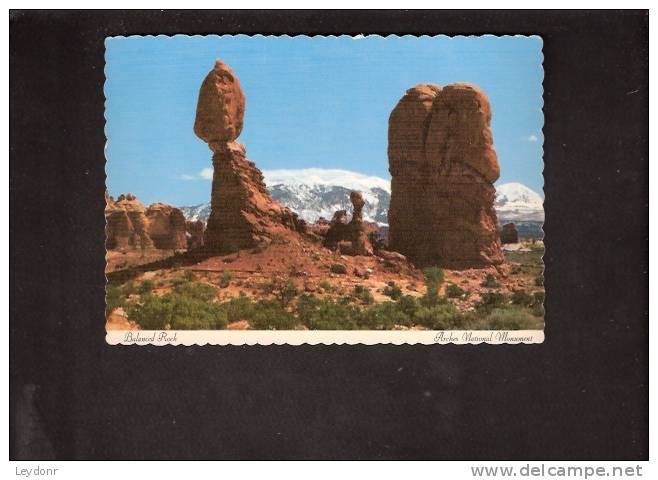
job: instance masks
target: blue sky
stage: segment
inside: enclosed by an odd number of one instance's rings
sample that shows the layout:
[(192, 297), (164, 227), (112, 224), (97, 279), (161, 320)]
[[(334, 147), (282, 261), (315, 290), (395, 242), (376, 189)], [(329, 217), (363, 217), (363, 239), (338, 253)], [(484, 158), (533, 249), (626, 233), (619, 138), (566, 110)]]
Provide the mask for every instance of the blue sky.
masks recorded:
[(246, 146), (247, 156), (263, 170), (318, 167), (351, 170), (388, 179), (387, 140), (388, 115), (407, 89), (419, 83), (446, 84), (465, 81), (479, 85), (489, 96), (493, 112), (492, 127), (501, 170), (499, 183), (520, 182), (543, 195), (542, 126), (542, 43), (540, 37), (389, 37), (369, 36), (356, 40), (349, 37), (254, 37), (234, 36), (117, 37), (106, 40), (106, 157), (107, 187), (113, 196), (132, 191), (145, 205), (159, 200), (179, 206), (199, 204), (210, 200), (210, 182), (200, 179), (200, 172), (211, 167), (211, 151), (193, 132), (198, 89), (217, 57), (227, 63), (237, 75), (247, 98), (244, 128), (238, 141)]

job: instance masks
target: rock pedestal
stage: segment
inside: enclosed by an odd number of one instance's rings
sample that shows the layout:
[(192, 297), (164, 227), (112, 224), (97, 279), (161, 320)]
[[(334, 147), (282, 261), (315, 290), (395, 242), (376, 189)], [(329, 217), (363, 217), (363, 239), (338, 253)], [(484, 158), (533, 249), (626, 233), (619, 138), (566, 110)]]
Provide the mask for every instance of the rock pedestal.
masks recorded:
[(373, 251), (363, 219), (363, 209), (365, 202), (361, 193), (356, 191), (352, 191), (349, 196), (353, 206), (352, 218), (348, 223), (347, 218), (347, 213), (344, 209), (335, 212), (324, 240), (324, 245), (330, 249), (334, 249), (338, 248), (343, 254), (352, 255), (372, 255)]
[(211, 210), (204, 237), (204, 244), (220, 251), (231, 251), (242, 248), (250, 248), (279, 236), (285, 237), (292, 231), (303, 231), (304, 224), (296, 215), (273, 200), (267, 190), (262, 173), (253, 162), (246, 159), (244, 146), (234, 142), (217, 145), (213, 160), (214, 170), (211, 197)]
[(391, 202), (389, 212), (389, 244), (391, 249), (402, 253), (420, 266), (433, 265), (456, 269), (480, 267), (502, 263), (503, 259), (494, 208), (495, 190), (493, 183), (499, 176), (499, 168), (490, 129), (491, 109), (486, 95), (475, 86), (467, 84), (454, 84), (442, 88), (434, 85), (420, 85), (408, 90), (393, 111), (389, 120), (389, 170), (391, 174)]

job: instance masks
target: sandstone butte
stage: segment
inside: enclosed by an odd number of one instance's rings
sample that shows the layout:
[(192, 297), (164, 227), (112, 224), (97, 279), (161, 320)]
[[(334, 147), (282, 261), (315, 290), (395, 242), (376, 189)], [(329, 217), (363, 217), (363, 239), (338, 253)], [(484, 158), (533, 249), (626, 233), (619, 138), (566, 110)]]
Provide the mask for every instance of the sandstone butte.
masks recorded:
[(180, 209), (161, 203), (152, 204), (147, 209), (133, 194), (124, 194), (119, 196), (115, 202), (106, 192), (106, 248), (110, 250), (147, 249), (153, 249), (182, 250), (188, 248), (186, 225), (184, 215)]
[(503, 263), (503, 258), (494, 207), (495, 189), (493, 185), (500, 173), (491, 131), (491, 107), (485, 94), (475, 85), (458, 83), (443, 87), (425, 84), (409, 89), (393, 110), (389, 119), (388, 146), (389, 170), (392, 177), (389, 216), (389, 248), (402, 253), (420, 266), (435, 265), (452, 269), (477, 268)]
[(235, 141), (242, 131), (245, 108), (245, 97), (238, 79), (232, 70), (222, 60), (217, 60), (214, 66), (202, 83), (199, 94), (194, 129), (195, 134), (208, 144), (213, 153), (213, 163), (214, 171), (211, 190), (211, 211), (204, 235), (204, 248), (210, 251), (222, 252), (251, 247), (268, 243), (277, 236), (285, 236), (306, 231), (304, 222), (298, 219), (297, 215), (273, 200), (266, 188), (262, 173), (253, 162), (247, 160), (245, 147)]

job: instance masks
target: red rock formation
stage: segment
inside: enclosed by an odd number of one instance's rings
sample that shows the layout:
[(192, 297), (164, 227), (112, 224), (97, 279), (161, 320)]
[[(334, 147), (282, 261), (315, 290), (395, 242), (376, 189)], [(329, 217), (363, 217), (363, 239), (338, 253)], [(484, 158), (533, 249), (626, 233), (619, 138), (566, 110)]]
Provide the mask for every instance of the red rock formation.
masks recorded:
[(147, 208), (146, 212), (146, 216), (148, 223), (148, 233), (154, 244), (155, 248), (162, 249), (181, 250), (187, 248), (186, 227), (186, 222), (182, 211), (177, 208), (161, 203), (154, 203)]
[(350, 194), (350, 199), (353, 205), (353, 213), (352, 218), (348, 226), (349, 230), (349, 240), (351, 243), (352, 254), (357, 255), (372, 255), (373, 249), (370, 243), (363, 219), (363, 214), (362, 212), (365, 202), (361, 193), (353, 190)]
[(292, 231), (304, 231), (304, 224), (295, 214), (272, 199), (266, 188), (261, 171), (253, 163), (245, 158), (245, 148), (236, 142), (230, 142), (216, 149), (213, 159), (214, 171), (211, 198), (211, 210), (204, 238), (204, 244), (222, 251), (229, 251), (241, 248), (251, 248), (276, 236), (285, 236)]
[(245, 98), (238, 79), (234, 73), (228, 66), (218, 59), (214, 67), (205, 78), (199, 92), (194, 130), (195, 134), (209, 145), (214, 152), (213, 143), (221, 144), (234, 141), (240, 134), (242, 130), (245, 107)]
[(503, 225), (500, 235), (501, 240), (502, 244), (506, 244), (517, 243), (519, 242), (519, 237), (518, 232), (514, 223), (508, 223)]
[(347, 213), (344, 209), (335, 212), (324, 240), (324, 245), (331, 249), (339, 248), (341, 253), (351, 255), (372, 255), (373, 249), (368, 236), (370, 229), (363, 220), (363, 215), (362, 211), (365, 204), (361, 193), (353, 190), (350, 194), (350, 199), (353, 205), (353, 212), (351, 221), (347, 223)]
[(205, 247), (217, 251), (229, 251), (242, 248), (249, 248), (266, 243), (276, 236), (285, 236), (293, 232), (303, 232), (306, 226), (296, 215), (273, 200), (266, 188), (261, 171), (250, 161), (246, 160), (244, 146), (235, 142), (242, 129), (245, 99), (238, 80), (228, 66), (218, 59), (214, 68), (208, 75), (201, 86), (194, 129), (197, 136), (206, 142), (214, 153), (213, 158), (214, 169), (211, 196), (211, 210), (204, 238)]
[(154, 244), (148, 233), (148, 221), (145, 216), (146, 209), (142, 203), (138, 201), (134, 195), (129, 193), (124, 195), (120, 195), (115, 203), (115, 206), (125, 211), (133, 229), (131, 238), (129, 242), (131, 247), (144, 249), (153, 248)]
[(496, 193), (492, 183), (499, 177), (499, 168), (490, 129), (491, 109), (486, 95), (476, 87), (468, 84), (454, 84), (442, 88), (431, 85), (419, 85), (409, 90), (394, 109), (389, 120), (389, 169), (392, 176), (392, 192), (389, 213), (389, 244), (392, 249), (401, 252), (420, 265), (436, 265), (456, 269), (500, 264), (503, 260), (497, 228), (497, 220), (493, 205)]
[(205, 229), (205, 225), (203, 221), (199, 220), (195, 221), (186, 221), (187, 241), (187, 248), (192, 249), (197, 248), (203, 246), (203, 238)]
[(106, 206), (105, 210), (106, 224), (106, 249), (110, 250), (115, 249), (126, 249), (131, 247), (131, 243), (134, 235), (134, 229), (132, 224), (125, 209), (117, 206), (113, 199), (106, 192)]

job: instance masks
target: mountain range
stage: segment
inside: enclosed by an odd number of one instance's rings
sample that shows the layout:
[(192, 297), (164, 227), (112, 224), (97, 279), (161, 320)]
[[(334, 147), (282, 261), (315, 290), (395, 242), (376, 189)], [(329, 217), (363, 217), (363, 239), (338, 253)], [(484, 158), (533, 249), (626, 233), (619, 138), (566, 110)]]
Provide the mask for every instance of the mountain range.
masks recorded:
[[(364, 209), (364, 219), (382, 225), (387, 225), (387, 214), (390, 201), (390, 181), (376, 176), (369, 176), (345, 170), (310, 168), (293, 170), (271, 170), (263, 172), (267, 186), (273, 198), (297, 213), (305, 220), (313, 223), (321, 217), (330, 220), (336, 210), (346, 210), (351, 213), (350, 190), (361, 190), (366, 202)], [(513, 222), (527, 226), (535, 224), (539, 230), (544, 219), (543, 200), (539, 194), (521, 183), (507, 183), (496, 186), (497, 197), (494, 205), (501, 223)], [(206, 221), (210, 213), (210, 202), (199, 205), (180, 207), (188, 220), (201, 220)]]

